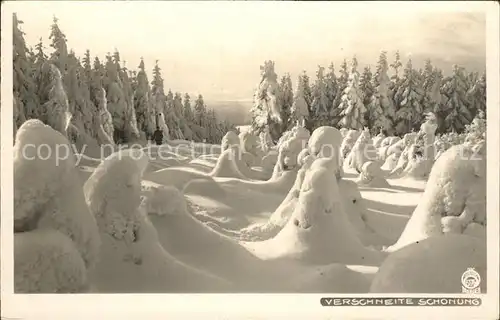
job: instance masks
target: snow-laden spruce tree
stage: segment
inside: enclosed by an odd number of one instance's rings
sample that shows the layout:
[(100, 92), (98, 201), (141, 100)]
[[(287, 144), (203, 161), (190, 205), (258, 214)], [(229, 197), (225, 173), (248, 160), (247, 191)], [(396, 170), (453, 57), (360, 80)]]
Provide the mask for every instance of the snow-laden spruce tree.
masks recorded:
[(352, 61), (351, 69), (348, 86), (344, 91), (339, 107), (341, 118), (339, 124), (343, 127), (356, 130), (362, 129), (365, 123), (364, 114), (365, 116), (366, 109), (363, 103), (361, 90), (359, 84), (359, 74), (357, 70), (358, 63), (356, 58), (354, 57)]
[(339, 76), (337, 79), (337, 89), (335, 98), (333, 102), (332, 109), (332, 113), (331, 117), (333, 121), (333, 124), (339, 126), (339, 123), (342, 117), (339, 114), (343, 111), (339, 108), (341, 103), (344, 92), (347, 87), (349, 83), (349, 70), (348, 65), (346, 60), (344, 59), (341, 65), (340, 64)]
[(50, 57), (50, 59), (56, 66), (60, 71), (64, 78), (65, 73), (67, 69), (67, 61), (68, 53), (67, 42), (65, 34), (61, 31), (58, 25), (58, 20), (54, 15), (53, 19), (53, 23), (51, 26), (51, 32), (48, 38), (53, 41), (50, 45), (54, 50)]
[(467, 93), (468, 97), (471, 102), (471, 109), (477, 112), (481, 111), (486, 112), (486, 73), (484, 73), (476, 79), (472, 86)]
[(254, 104), (250, 111), (252, 115), (252, 128), (256, 133), (260, 133), (265, 127), (269, 127), (270, 133), (275, 140), (279, 139), (281, 125), (283, 121), (281, 113), (281, 106), (279, 86), (277, 76), (274, 69), (275, 65), (273, 61), (265, 61), (263, 65), (260, 67), (261, 73), (261, 79), (254, 96)]
[(291, 118), (295, 124), (302, 124), (304, 125), (309, 122), (309, 110), (307, 102), (305, 96), (305, 84), (303, 75), (299, 75), (296, 86), (294, 94), (294, 100), (292, 106), (291, 114), (292, 114)]
[[(141, 57), (141, 59), (135, 79), (136, 85), (134, 96), (134, 104), (137, 122), (139, 130), (146, 133), (147, 136), (151, 136), (156, 128), (155, 118), (152, 116), (156, 116), (155, 108), (162, 109), (164, 104), (163, 86), (159, 87), (155, 84), (163, 79), (157, 79), (153, 80), (151, 88), (150, 88), (147, 74), (145, 68), (144, 60)], [(155, 71), (153, 71), (153, 75), (155, 75)]]
[(117, 143), (126, 143), (131, 137), (130, 133), (125, 132), (126, 123), (127, 121), (126, 116), (128, 107), (125, 98), (123, 90), (123, 85), (119, 76), (117, 65), (109, 52), (106, 56), (105, 71), (105, 75), (103, 78), (103, 86), (106, 91), (107, 97), (107, 107), (112, 116), (114, 129), (114, 141)]
[(334, 118), (336, 113), (336, 109), (337, 105), (335, 105), (335, 100), (338, 94), (338, 88), (337, 77), (335, 73), (335, 69), (333, 63), (331, 63), (328, 68), (328, 71), (325, 76), (326, 88), (326, 94), (328, 98), (329, 111), (328, 120), (328, 125), (335, 125)]
[(373, 80), (373, 74), (371, 70), (370, 66), (366, 66), (363, 70), (363, 72), (360, 77), (360, 88), (363, 94), (363, 103), (367, 106), (371, 100), (375, 90), (372, 80)]
[(166, 116), (166, 122), (170, 129), (171, 133), (171, 137), (174, 139), (184, 139), (183, 134), (180, 126), (180, 122), (182, 117), (182, 108), (179, 108), (178, 103), (174, 105), (174, 95), (170, 89), (169, 90), (166, 96), (165, 110)]
[(292, 81), (290, 76), (287, 72), (281, 79), (280, 84), (280, 88), (281, 96), (280, 94), (281, 102), (281, 117), (283, 121), (281, 126), (280, 135), (287, 130), (294, 124), (291, 120), (291, 113), (292, 107), (294, 100), (293, 95), (294, 97)]
[(399, 103), (395, 121), (396, 129), (399, 134), (407, 133), (414, 129), (418, 128), (418, 124), (422, 123), (423, 113), (422, 98), (424, 94), (420, 77), (417, 70), (414, 70), (411, 59), (409, 59), (404, 70), (404, 73), (399, 85), (395, 94), (395, 100)]
[(375, 130), (384, 130), (389, 134), (393, 134), (392, 121), (395, 115), (395, 111), (393, 102), (389, 95), (390, 80), (388, 74), (388, 70), (387, 53), (383, 51), (380, 55), (373, 81), (375, 87), (374, 93), (367, 107), (368, 118), (370, 119), (371, 129)]
[(68, 97), (69, 108), (73, 113), (72, 123), (77, 129), (79, 134), (94, 138), (95, 134), (93, 122), (94, 118), (95, 107), (90, 99), (90, 92), (86, 93), (88, 90), (88, 85), (83, 81), (84, 73), (80, 64), (73, 51), (70, 51), (67, 57), (67, 71), (64, 83), (66, 92)]
[(91, 94), (90, 92), (91, 100), (96, 108), (97, 118), (94, 118), (94, 125), (98, 134), (98, 143), (110, 145), (114, 144), (114, 127), (111, 114), (107, 108), (107, 95), (103, 85), (103, 79), (105, 71), (97, 56), (94, 60), (93, 68), (91, 71), (91, 82), (90, 86)]
[(389, 95), (397, 109), (399, 105), (399, 101), (396, 100), (395, 94), (397, 91), (399, 87), (401, 81), (400, 74), (400, 70), (403, 66), (401, 60), (399, 50), (395, 52), (394, 58), (394, 62), (390, 64), (390, 68), (393, 70), (389, 89)]
[(453, 74), (445, 79), (441, 90), (444, 99), (443, 104), (443, 109), (447, 114), (444, 120), (444, 124), (448, 131), (454, 131), (460, 133), (464, 130), (466, 125), (472, 121), (473, 117), (469, 109), (470, 107), (470, 101), (467, 96), (467, 87), (466, 78), (463, 68), (456, 65), (453, 66)]
[(180, 92), (176, 92), (173, 101), (174, 109), (179, 120), (179, 125), (180, 129), (182, 138), (180, 139), (192, 140), (192, 132), (184, 116), (184, 107), (182, 99), (182, 96)]
[(191, 105), (191, 99), (189, 94), (187, 93), (185, 93), (183, 101), (183, 113), (185, 121), (190, 125), (194, 120), (194, 116)]
[(205, 141), (207, 138), (207, 134), (205, 126), (206, 122), (206, 106), (202, 95), (200, 93), (195, 101), (193, 109), (194, 109), (193, 129), (196, 133), (197, 140), (201, 142)]
[(39, 102), (36, 92), (36, 85), (31, 75), (32, 73), (31, 67), (27, 57), (27, 49), (22, 30), (21, 32), (20, 26), (23, 22), (17, 18), (17, 14), (13, 14), (13, 93), (17, 108), (17, 114), (15, 123), (17, 127), (21, 126), (25, 119), (36, 118), (38, 115)]
[(312, 121), (314, 122), (314, 128), (316, 128), (328, 124), (331, 107), (330, 101), (327, 94), (327, 84), (326, 79), (324, 75), (324, 67), (319, 66), (316, 75), (316, 79), (312, 89), (312, 100), (310, 108), (312, 113), (311, 114)]
[(68, 127), (69, 127), (72, 115), (69, 110), (69, 105), (66, 93), (63, 86), (62, 76), (58, 68), (53, 63), (47, 63), (43, 65), (43, 69), (41, 73), (42, 77), (40, 80), (38, 93), (41, 105), (39, 115), (40, 120), (66, 136)]

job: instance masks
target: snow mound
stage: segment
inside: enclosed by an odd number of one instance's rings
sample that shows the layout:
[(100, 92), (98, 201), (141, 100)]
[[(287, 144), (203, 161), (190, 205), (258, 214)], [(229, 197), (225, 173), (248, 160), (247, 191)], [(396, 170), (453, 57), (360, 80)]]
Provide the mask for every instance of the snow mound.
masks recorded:
[(480, 274), (481, 280), (480, 287), (483, 294), (486, 290), (486, 269), (487, 265), (486, 256), (486, 242), (470, 236), (449, 234), (419, 241), (389, 255), (379, 269), (371, 285), (370, 292), (375, 293), (450, 293), (461, 293), (462, 289), (461, 279), (464, 272), (469, 268), (473, 268)]
[(463, 233), (469, 223), (473, 222), (486, 225), (486, 186), (485, 159), (484, 155), (475, 153), (473, 148), (462, 145), (452, 147), (443, 153), (434, 164), (422, 198), (411, 217), (397, 242), (386, 251), (393, 251), (417, 241), (450, 232), (455, 233)]
[(238, 136), (235, 132), (232, 131), (228, 131), (224, 136), (222, 139), (221, 144), (221, 150), (222, 152), (225, 151), (231, 147), (240, 145), (240, 140)]
[(349, 154), (356, 141), (361, 133), (360, 131), (353, 130), (349, 130), (345, 137), (343, 139), (341, 144), (340, 151), (343, 160), (344, 159), (349, 155)]
[[(86, 205), (81, 186), (81, 180), (78, 170), (75, 166), (75, 157), (67, 139), (59, 132), (37, 120), (28, 120), (18, 130), (14, 147), (14, 232), (25, 232), (37, 229), (49, 229), (56, 230), (67, 236), (74, 242), (84, 261), (87, 268), (91, 268), (96, 262), (99, 250), (100, 242), (95, 219), (90, 213)], [(41, 151), (37, 155), (37, 150)]]
[(290, 292), (305, 293), (368, 293), (370, 286), (370, 282), (368, 278), (361, 273), (354, 271), (342, 264), (330, 264), (330, 265), (313, 268), (306, 270), (306, 272), (302, 272), (299, 276), (290, 280), (291, 282)]
[[(314, 130), (308, 142), (308, 147), (311, 154), (317, 157), (321, 157), (330, 158), (335, 157), (335, 158), (339, 157), (338, 152), (343, 140), (342, 135), (339, 130), (333, 127), (327, 126), (323, 126)], [(330, 148), (330, 150), (326, 149)]]
[(271, 173), (272, 175), (272, 172), (278, 160), (278, 153), (274, 151), (272, 151), (270, 152), (262, 158), (262, 162), (261, 165), (265, 173)]
[(209, 175), (212, 177), (218, 177), (237, 178), (246, 180), (247, 178), (240, 170), (235, 160), (238, 159), (240, 151), (238, 147), (231, 147), (226, 150), (220, 155), (218, 160), (213, 170)]
[(362, 171), (362, 166), (367, 162), (379, 162), (377, 151), (373, 145), (370, 136), (369, 129), (364, 129), (361, 134), (352, 148), (346, 160), (347, 166), (354, 169), (359, 173), (363, 172)]
[(187, 203), (183, 193), (176, 188), (171, 186), (167, 186), (152, 184), (148, 184), (142, 183), (142, 204), (145, 211), (149, 214), (163, 215), (172, 214), (179, 214), (185, 212), (187, 209)]
[(253, 224), (241, 230), (240, 231), (240, 239), (248, 241), (260, 241), (269, 239), (275, 236), (286, 224), (290, 218), (296, 205), (297, 205), (301, 187), (307, 171), (311, 167), (314, 157), (310, 156), (304, 160), (301, 168), (298, 172), (293, 185), (290, 189), (286, 197), (270, 217), (269, 220), (264, 223)]
[(365, 162), (361, 168), (361, 172), (357, 179), (356, 178), (356, 183), (361, 186), (366, 186), (380, 188), (385, 188), (390, 186), (386, 179), (384, 178), (382, 170), (378, 163), (370, 161), (369, 162)]
[[(84, 187), (85, 195), (89, 208), (96, 218), (102, 238), (102, 252), (100, 262), (91, 278), (93, 283), (100, 292), (215, 292), (229, 288), (228, 282), (200, 270), (193, 268), (178, 261), (163, 249), (158, 240), (158, 234), (149, 220), (141, 205), (141, 180), (144, 170), (142, 162), (143, 157), (129, 153), (109, 157), (98, 167), (86, 183)], [(179, 215), (163, 215), (159, 217), (171, 217)]]
[(193, 194), (202, 195), (206, 197), (217, 198), (223, 198), (226, 194), (225, 190), (215, 181), (212, 179), (195, 179), (191, 181), (184, 187), (183, 194)]
[(52, 230), (35, 230), (33, 231), (14, 234), (14, 293), (79, 293), (86, 292), (88, 288), (87, 270), (84, 262), (80, 254), (72, 240), (58, 231)]
[[(396, 168), (398, 160), (400, 155), (396, 153), (392, 153), (389, 157), (386, 158), (384, 163), (381, 168), (385, 171), (389, 171), (390, 172)], [(379, 155), (380, 157), (380, 152)]]
[(314, 161), (306, 173), (298, 196), (298, 200), (291, 217), (281, 231), (274, 237), (266, 241), (254, 242), (241, 242), (245, 247), (263, 260), (286, 259), (298, 260), (305, 263), (316, 264), (344, 263), (349, 264), (378, 265), (383, 260), (384, 254), (364, 247), (351, 225), (342, 205), (339, 189), (334, 173), (336, 166), (336, 160), (327, 158), (321, 158)]

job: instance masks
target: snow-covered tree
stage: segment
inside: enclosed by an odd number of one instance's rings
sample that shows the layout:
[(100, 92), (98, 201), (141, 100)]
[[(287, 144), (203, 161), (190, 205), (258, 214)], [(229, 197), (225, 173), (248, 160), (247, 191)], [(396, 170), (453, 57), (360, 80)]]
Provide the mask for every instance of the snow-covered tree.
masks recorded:
[(32, 77), (32, 72), (31, 67), (28, 61), (26, 44), (20, 26), (23, 22), (17, 18), (16, 14), (13, 15), (13, 93), (17, 108), (16, 123), (18, 128), (26, 119), (35, 118), (39, 115), (38, 111), (39, 103), (36, 93), (36, 85)]
[(467, 93), (469, 100), (471, 104), (470, 110), (476, 112), (481, 112), (486, 113), (486, 73), (484, 73), (476, 79), (472, 86)]
[(464, 130), (466, 125), (472, 121), (473, 117), (469, 109), (470, 107), (470, 101), (467, 96), (467, 89), (466, 76), (462, 67), (455, 65), (453, 67), (453, 75), (445, 79), (441, 90), (444, 96), (443, 107), (444, 110), (447, 114), (444, 123), (448, 131), (454, 131), (459, 133)]
[(356, 58), (354, 57), (352, 61), (351, 69), (348, 86), (344, 91), (339, 107), (341, 119), (339, 123), (342, 127), (356, 130), (364, 128), (365, 121), (364, 117), (366, 110), (362, 100), (362, 94), (359, 82), (359, 74), (357, 70), (358, 63)]
[(263, 66), (260, 67), (261, 73), (261, 80), (254, 95), (254, 104), (250, 111), (252, 115), (252, 128), (254, 132), (259, 133), (266, 127), (269, 127), (270, 135), (276, 140), (279, 138), (281, 125), (283, 121), (281, 117), (281, 111), (279, 86), (277, 78), (278, 77), (274, 70), (275, 65), (273, 61), (265, 61)]
[(293, 98), (293, 88), (292, 81), (290, 76), (287, 72), (281, 79), (280, 84), (280, 89), (281, 107), (282, 105), (281, 112), (281, 117), (283, 121), (282, 124), (280, 135), (288, 129), (292, 124), (290, 120), (291, 116), (291, 111), (294, 99)]
[[(328, 68), (328, 71), (325, 76), (326, 86), (326, 92), (329, 102), (330, 115), (329, 119), (331, 123), (332, 117), (335, 113), (335, 108), (338, 107), (334, 104), (335, 102), (336, 97), (338, 93), (338, 88), (337, 77), (335, 73), (335, 69), (333, 63), (331, 63)], [(332, 123), (328, 124), (332, 126)]]
[(43, 65), (41, 82), (39, 84), (39, 90), (38, 92), (41, 105), (40, 108), (39, 119), (46, 124), (66, 136), (71, 119), (71, 114), (69, 111), (69, 105), (66, 93), (64, 89), (61, 72), (59, 70), (53, 63), (47, 63)]
[(50, 58), (50, 59), (56, 66), (60, 71), (64, 78), (65, 73), (67, 70), (67, 61), (68, 53), (67, 42), (65, 34), (61, 31), (58, 25), (58, 20), (54, 15), (53, 19), (53, 23), (51, 27), (51, 32), (49, 37), (52, 41), (51, 46), (54, 50)]
[(409, 132), (413, 129), (417, 129), (423, 118), (423, 113), (422, 98), (424, 93), (418, 72), (413, 67), (411, 59), (409, 59), (404, 70), (404, 73), (394, 97), (399, 103), (395, 121), (396, 129), (399, 134), (403, 134)]
[(291, 118), (296, 125), (297, 123), (306, 125), (309, 121), (309, 112), (308, 105), (305, 98), (305, 87), (304, 74), (298, 76), (298, 78), (294, 94), (294, 100), (292, 105), (291, 114)]
[(194, 120), (194, 116), (191, 105), (191, 99), (189, 94), (187, 92), (184, 96), (183, 105), (183, 112), (185, 121), (189, 124), (193, 122)]
[(312, 112), (311, 115), (314, 122), (314, 128), (322, 126), (327, 125), (329, 121), (330, 115), (331, 106), (329, 98), (327, 94), (327, 85), (326, 80), (324, 74), (324, 68), (319, 65), (316, 75), (316, 80), (313, 86), (312, 91), (312, 100), (310, 108)]
[(176, 92), (173, 99), (174, 110), (178, 116), (179, 126), (181, 133), (181, 137), (178, 137), (181, 139), (192, 140), (192, 132), (188, 125), (187, 121), (184, 117), (184, 106), (182, 102), (182, 97), (181, 93), (177, 92)]
[[(155, 108), (160, 108), (160, 111), (164, 106), (163, 81), (159, 73), (159, 69), (153, 71), (154, 79), (150, 88), (147, 74), (145, 68), (144, 60), (141, 58), (137, 73), (135, 78), (136, 86), (134, 94), (134, 104), (138, 129), (146, 133), (147, 137), (151, 137), (156, 127), (156, 115)], [(162, 86), (157, 86), (159, 82)]]
[(360, 88), (363, 95), (363, 102), (365, 106), (367, 106), (371, 100), (375, 90), (373, 86), (372, 81), (373, 76), (371, 70), (372, 69), (368, 66), (364, 68), (363, 72), (360, 77)]
[(334, 124), (336, 125), (340, 122), (341, 118), (340, 113), (343, 111), (339, 107), (345, 90), (349, 83), (349, 70), (348, 65), (346, 60), (344, 59), (341, 65), (340, 64), (339, 76), (337, 79), (337, 93), (334, 100), (332, 108), (332, 115)]
[(120, 77), (120, 72), (119, 55), (112, 56), (108, 53), (106, 57), (106, 65), (105, 63), (106, 74), (103, 80), (104, 85), (107, 95), (107, 107), (113, 118), (114, 132), (114, 140), (118, 143), (123, 143), (139, 137), (139, 133), (136, 122), (134, 123), (135, 118), (129, 104), (129, 98), (126, 97), (122, 80)]
[(394, 104), (389, 97), (389, 92), (390, 80), (388, 74), (388, 69), (387, 54), (384, 50), (380, 55), (373, 80), (373, 84), (376, 85), (374, 89), (374, 93), (370, 101), (367, 106), (368, 124), (374, 134), (379, 130), (384, 130), (389, 134), (393, 134), (392, 125), (392, 120), (395, 116)]
[(202, 95), (200, 93), (194, 103), (194, 117), (192, 125), (193, 131), (195, 131), (196, 140), (202, 142), (207, 139), (207, 131), (205, 127), (206, 121), (207, 112), (205, 103)]

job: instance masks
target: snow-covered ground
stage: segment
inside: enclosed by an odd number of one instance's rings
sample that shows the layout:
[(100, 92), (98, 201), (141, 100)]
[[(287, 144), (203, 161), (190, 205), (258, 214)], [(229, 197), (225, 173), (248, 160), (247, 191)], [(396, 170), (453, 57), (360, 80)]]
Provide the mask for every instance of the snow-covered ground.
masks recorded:
[[(24, 292), (301, 292), (358, 293), (400, 291), (414, 292), (427, 289), (418, 279), (431, 271), (424, 268), (445, 268), (457, 261), (484, 273), (485, 256), (478, 253), (483, 246), (480, 227), (471, 235), (453, 235), (457, 240), (445, 259), (421, 265), (421, 259), (433, 259), (448, 247), (449, 239), (428, 246), (425, 252), (412, 247), (412, 242), (443, 237), (444, 230), (431, 232), (433, 217), (446, 215), (442, 205), (457, 209), (447, 215), (461, 215), (461, 207), (471, 217), (466, 223), (481, 225), (482, 184), (480, 167), (458, 159), (452, 149), (439, 159), (438, 172), (431, 171), (432, 186), (425, 180), (407, 176), (389, 177), (389, 172), (381, 169), (379, 173), (388, 176), (385, 186), (358, 184), (360, 172), (346, 164), (339, 172), (337, 158), (342, 142), (338, 133), (331, 142), (337, 148), (333, 155), (318, 153), (311, 149), (287, 150), (287, 157), (297, 157), (292, 165), (283, 166), (280, 155), (275, 161), (280, 173), (276, 174), (257, 165), (249, 166), (239, 145), (233, 145), (224, 151), (218, 146), (173, 142), (159, 146), (148, 145), (142, 149), (125, 150), (102, 159), (91, 156), (70, 158), (60, 167), (50, 160), (36, 161), (23, 159), (19, 154), (15, 159), (15, 189), (24, 191), (30, 202), (16, 201), (15, 219), (20, 231), (15, 234), (16, 274), (16, 291)], [(62, 144), (65, 138), (47, 126), (29, 121), (20, 128), (15, 150), (28, 143)], [(468, 194), (462, 186), (448, 182), (475, 179), (480, 184)], [(38, 189), (29, 193), (24, 181), (29, 178), (37, 183)], [(78, 203), (78, 208), (63, 206), (71, 195)], [(464, 260), (460, 250), (473, 250), (475, 255)], [(410, 224), (416, 232), (400, 239)], [(470, 175), (457, 179), (458, 169)], [(410, 261), (420, 266), (404, 270)], [(428, 292), (440, 292), (432, 282)], [(314, 133), (308, 143), (319, 141)], [(275, 147), (282, 154), (284, 147)], [(82, 207), (84, 197), (88, 208)]]

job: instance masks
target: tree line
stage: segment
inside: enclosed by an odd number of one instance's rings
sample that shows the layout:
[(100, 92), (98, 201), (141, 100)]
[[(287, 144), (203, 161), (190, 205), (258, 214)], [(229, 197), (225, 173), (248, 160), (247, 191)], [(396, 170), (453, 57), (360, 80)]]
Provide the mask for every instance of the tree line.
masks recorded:
[(464, 67), (454, 65), (451, 74), (445, 76), (442, 70), (433, 65), (430, 59), (426, 59), (424, 68), (419, 69), (415, 68), (410, 58), (403, 66), (399, 51), (395, 53), (393, 62), (389, 64), (387, 52), (382, 51), (375, 67), (366, 66), (360, 73), (357, 60), (354, 56), (349, 65), (345, 58), (337, 71), (332, 63), (327, 69), (319, 66), (313, 83), (305, 71), (300, 74), (293, 88), (290, 75), (286, 74), (279, 79), (274, 70), (274, 62), (267, 60), (261, 68), (262, 78), (254, 96), (254, 105), (252, 109), (252, 127), (255, 132), (269, 131), (275, 141), (284, 132), (301, 120), (309, 130), (325, 125), (358, 130), (367, 127), (374, 134), (381, 132), (387, 135), (396, 135), (400, 136), (418, 129), (425, 118), (425, 113), (432, 112), (436, 115), (438, 123), (437, 133), (462, 132), (480, 112), (486, 114), (486, 73), (468, 72)]
[(125, 143), (144, 140), (151, 137), (157, 126), (167, 132), (170, 139), (181, 139), (212, 143), (219, 143), (227, 130), (237, 130), (230, 122), (219, 120), (215, 111), (206, 105), (201, 94), (196, 97), (164, 89), (164, 80), (157, 60), (153, 68), (153, 79), (149, 81), (146, 71), (145, 63), (142, 57), (137, 70), (128, 70), (118, 51), (106, 55), (102, 60), (98, 57), (92, 58), (88, 49), (82, 58), (76, 56), (74, 50), (68, 50), (66, 37), (59, 27), (57, 18), (54, 17), (49, 36), (52, 52), (48, 55), (41, 39), (33, 48), (26, 45), (23, 32), (20, 27), (23, 22), (13, 15), (13, 67), (14, 125), (16, 131), (25, 120), (37, 118), (66, 135), (73, 141), (96, 140), (99, 144), (110, 143)]

